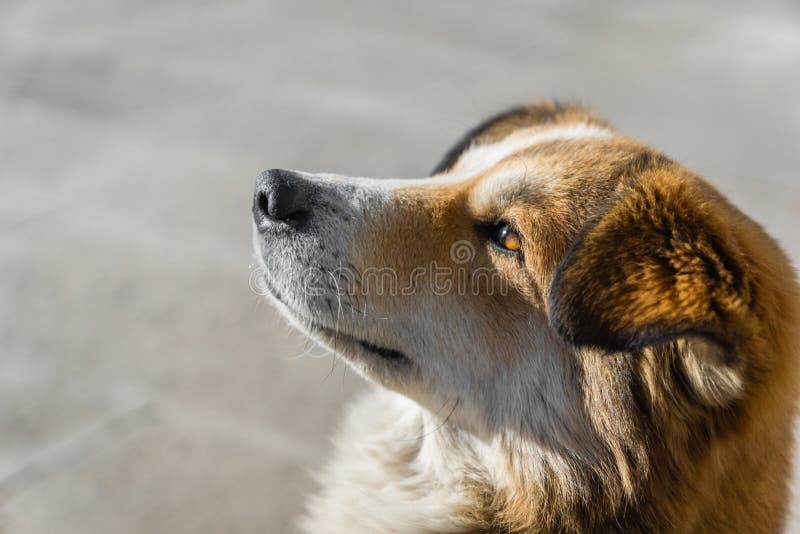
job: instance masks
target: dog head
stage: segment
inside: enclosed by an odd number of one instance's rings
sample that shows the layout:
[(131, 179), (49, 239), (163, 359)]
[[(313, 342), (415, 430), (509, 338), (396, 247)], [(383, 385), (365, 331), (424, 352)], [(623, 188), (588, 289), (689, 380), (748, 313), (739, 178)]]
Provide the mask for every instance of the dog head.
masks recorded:
[[(487, 521), (509, 531), (565, 531), (646, 530), (652, 524), (693, 525), (692, 504), (707, 499), (729, 502), (718, 473), (749, 458), (749, 473), (758, 472), (760, 452), (746, 452), (751, 443), (790, 443), (798, 371), (793, 359), (797, 284), (789, 261), (771, 238), (696, 175), (661, 154), (617, 132), (585, 110), (546, 102), (497, 115), (474, 128), (448, 152), (429, 178), (409, 180), (385, 180), (273, 170), (258, 176), (253, 206), (255, 248), (271, 300), (301, 331), (341, 355), (365, 377), (415, 400), (429, 419), (440, 413), (449, 436), (445, 450), (460, 439), (469, 441), (467, 457), (479, 455), (472, 479), (488, 480), (489, 489), (477, 489), (473, 511), (486, 509)], [(776, 508), (769, 521), (779, 522), (786, 484), (772, 490)], [(686, 506), (675, 508), (679, 492)]]
[(700, 404), (721, 406), (736, 400), (745, 391), (747, 374), (755, 372), (740, 355), (743, 341), (755, 335), (752, 318), (756, 279), (744, 244), (758, 231), (701, 179), (648, 147), (619, 134), (583, 109), (544, 103), (495, 116), (472, 130), (448, 152), (431, 177), (412, 180), (372, 179), (276, 170), (258, 176), (254, 200), (255, 247), (272, 300), (298, 328), (344, 357), (363, 375), (434, 410), (453, 403), (453, 420), (488, 436), (503, 428), (515, 428), (561, 446), (585, 435), (593, 417), (574, 407), (586, 405), (587, 388), (621, 389), (630, 397), (633, 378), (620, 370), (587, 370), (595, 354), (607, 356), (603, 365), (619, 365), (621, 356), (665, 349), (678, 360), (691, 396)]

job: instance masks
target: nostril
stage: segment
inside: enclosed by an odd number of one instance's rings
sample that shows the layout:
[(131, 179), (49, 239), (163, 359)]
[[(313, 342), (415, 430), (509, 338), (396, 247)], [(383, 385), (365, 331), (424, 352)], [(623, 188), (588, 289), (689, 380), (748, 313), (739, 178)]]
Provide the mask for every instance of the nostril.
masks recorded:
[(260, 218), (265, 218), (269, 217), (269, 202), (267, 194), (263, 192), (260, 192), (257, 197), (256, 201), (256, 205), (258, 213)]
[(294, 227), (298, 227), (306, 222), (310, 215), (311, 185), (295, 172), (274, 169), (260, 174), (256, 182), (256, 191), (253, 203), (253, 212), (256, 223), (262, 230), (275, 223), (283, 223)]
[(285, 198), (282, 198), (273, 191), (272, 193), (264, 192), (259, 192), (256, 196), (254, 203), (254, 211), (256, 222), (259, 226), (267, 225), (270, 221), (277, 222), (282, 222), (292, 226), (298, 226), (304, 223), (308, 217), (308, 212), (303, 209), (292, 209), (293, 206), (284, 202)]

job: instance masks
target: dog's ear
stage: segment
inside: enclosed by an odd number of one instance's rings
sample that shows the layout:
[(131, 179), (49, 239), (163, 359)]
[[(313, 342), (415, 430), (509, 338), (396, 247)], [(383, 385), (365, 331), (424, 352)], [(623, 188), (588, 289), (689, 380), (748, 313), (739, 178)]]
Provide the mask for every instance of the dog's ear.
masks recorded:
[(572, 104), (565, 104), (551, 100), (542, 100), (532, 105), (515, 107), (490, 117), (468, 131), (448, 150), (432, 172), (431, 176), (448, 171), (455, 166), (462, 154), (474, 144), (489, 143), (498, 141), (508, 135), (521, 128), (562, 121), (569, 121), (573, 123), (585, 123), (589, 122), (605, 126), (605, 122), (599, 119), (580, 106)]
[(548, 297), (550, 323), (565, 340), (578, 346), (594, 346), (610, 352), (630, 352), (675, 341), (701, 359), (703, 364), (730, 361), (747, 329), (753, 286), (740, 245), (726, 220), (737, 215), (710, 188), (664, 157), (645, 153), (632, 159), (625, 168), (617, 193), (601, 215), (586, 224), (564, 256), (556, 270)]

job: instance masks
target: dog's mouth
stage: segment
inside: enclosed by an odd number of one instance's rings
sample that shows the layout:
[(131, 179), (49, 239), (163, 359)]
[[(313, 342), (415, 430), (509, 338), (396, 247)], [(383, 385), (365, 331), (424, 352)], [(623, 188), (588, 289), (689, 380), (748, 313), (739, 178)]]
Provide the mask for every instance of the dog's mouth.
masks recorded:
[(393, 360), (398, 360), (409, 359), (403, 352), (380, 346), (361, 340), (360, 339), (359, 344), (364, 350), (372, 352), (386, 359)]
[(411, 359), (401, 351), (373, 343), (368, 341), (326, 326), (293, 309), (282, 297), (281, 292), (274, 287), (267, 276), (264, 276), (265, 286), (273, 297), (282, 304), (284, 308), (297, 318), (305, 328), (307, 333), (310, 337), (320, 339), (335, 352), (362, 351), (373, 356), (377, 356), (383, 360), (397, 364), (408, 363)]
[(314, 334), (320, 335), (325, 338), (326, 344), (330, 346), (335, 352), (341, 352), (345, 349), (354, 350), (352, 349), (360, 350), (374, 356), (377, 356), (386, 361), (398, 364), (410, 362), (410, 360), (406, 354), (400, 351), (376, 344), (330, 328), (326, 327), (311, 321), (309, 330)]

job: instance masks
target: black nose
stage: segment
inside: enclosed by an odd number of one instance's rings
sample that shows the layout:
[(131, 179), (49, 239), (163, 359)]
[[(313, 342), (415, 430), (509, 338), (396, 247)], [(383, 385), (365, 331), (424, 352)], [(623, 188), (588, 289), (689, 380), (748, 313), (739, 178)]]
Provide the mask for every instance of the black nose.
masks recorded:
[(298, 174), (294, 172), (280, 169), (272, 169), (261, 173), (256, 180), (253, 207), (254, 220), (259, 229), (263, 229), (272, 224), (281, 223), (296, 227), (306, 221), (310, 213), (310, 190), (309, 183)]

